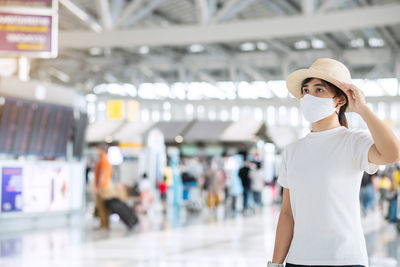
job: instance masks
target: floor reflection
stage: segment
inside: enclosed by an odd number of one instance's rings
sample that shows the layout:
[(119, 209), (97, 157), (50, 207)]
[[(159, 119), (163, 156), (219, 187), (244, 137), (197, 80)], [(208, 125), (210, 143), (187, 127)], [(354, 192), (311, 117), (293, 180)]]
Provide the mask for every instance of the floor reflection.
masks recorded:
[[(105, 266), (109, 267), (128, 266), (161, 266), (165, 267), (194, 266), (210, 267), (229, 266), (264, 266), (266, 261), (272, 257), (275, 229), (279, 212), (279, 205), (272, 205), (255, 214), (232, 213), (221, 206), (213, 211), (204, 210), (200, 212), (191, 212), (183, 208), (170, 209), (166, 214), (158, 211), (153, 211), (146, 215), (140, 215), (140, 224), (131, 231), (127, 231), (116, 215), (111, 218), (111, 231), (94, 231), (97, 222), (92, 219), (86, 219), (68, 226), (55, 229), (4, 233), (0, 235), (0, 267), (19, 266), (90, 266)], [(397, 266), (400, 261), (400, 237), (394, 225), (388, 224), (383, 220), (378, 212), (369, 214), (363, 221), (371, 267)]]

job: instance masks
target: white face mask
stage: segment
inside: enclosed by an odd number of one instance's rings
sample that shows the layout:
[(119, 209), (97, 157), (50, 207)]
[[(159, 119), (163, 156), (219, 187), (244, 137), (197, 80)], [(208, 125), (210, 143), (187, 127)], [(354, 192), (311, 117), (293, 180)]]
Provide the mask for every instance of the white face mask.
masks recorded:
[(336, 109), (334, 105), (333, 98), (326, 98), (316, 97), (309, 94), (305, 94), (300, 100), (302, 112), (305, 119), (312, 123), (319, 121), (330, 115), (336, 111)]

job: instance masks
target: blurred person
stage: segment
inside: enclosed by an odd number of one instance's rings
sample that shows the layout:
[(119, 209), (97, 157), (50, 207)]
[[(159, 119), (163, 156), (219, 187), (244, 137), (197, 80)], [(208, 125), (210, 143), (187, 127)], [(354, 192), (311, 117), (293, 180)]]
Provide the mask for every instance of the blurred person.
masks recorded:
[(221, 202), (220, 189), (220, 182), (221, 184), (220, 177), (220, 172), (218, 171), (218, 167), (216, 162), (213, 159), (210, 164), (210, 168), (207, 170), (205, 175), (206, 179), (207, 191), (207, 206), (208, 206), (210, 210), (214, 210)]
[(189, 158), (186, 162), (185, 167), (186, 165), (186, 171), (192, 175), (193, 175), (196, 181), (197, 181), (200, 176), (202, 175), (203, 171), (201, 163), (199, 162), (199, 158)]
[(140, 203), (136, 206), (136, 210), (138, 211), (146, 214), (151, 206), (153, 202), (153, 198), (151, 190), (151, 184), (148, 178), (147, 173), (144, 173), (141, 180), (140, 180), (138, 185), (140, 194)]
[(251, 186), (250, 169), (250, 165), (251, 165), (250, 161), (246, 160), (245, 161), (244, 166), (239, 169), (239, 176), (241, 180), (243, 188), (243, 212), (245, 212), (248, 210), (249, 206), (249, 199), (251, 192)]
[(255, 169), (252, 169), (250, 173), (251, 181), (251, 189), (252, 191), (255, 204), (260, 208), (261, 208), (263, 204), (262, 197), (262, 191), (264, 187), (265, 176), (264, 172), (262, 168), (261, 162), (255, 162)]
[(167, 182), (167, 178), (164, 174), (163, 181), (159, 182), (158, 186), (160, 194), (160, 197), (162, 205), (162, 211), (165, 212), (166, 212), (167, 200), (167, 193), (168, 189)]
[[(299, 266), (369, 266), (365, 239), (362, 228), (359, 196), (362, 176), (364, 171), (370, 174), (375, 173), (380, 165), (386, 165), (400, 160), (400, 142), (389, 127), (374, 114), (366, 104), (364, 93), (352, 83), (350, 72), (342, 63), (332, 59), (322, 58), (313, 63), (310, 68), (296, 71), (287, 78), (286, 84), (291, 94), (300, 100), (303, 115), (311, 124), (311, 131), (308, 135), (285, 147), (282, 156), (282, 164), (278, 181), (284, 188), (282, 206), (278, 222), (272, 262), (268, 262), (268, 266), (282, 266), (286, 258), (286, 267)], [(368, 131), (348, 128), (345, 112), (354, 112), (360, 115), (368, 127)]]
[(189, 201), (190, 195), (190, 189), (197, 186), (197, 180), (195, 176), (189, 171), (185, 168), (181, 174), (182, 181), (183, 187), (183, 199), (187, 201)]
[(398, 191), (398, 189), (400, 182), (400, 164), (398, 165), (396, 165), (395, 169), (392, 174), (393, 185), (393, 189), (396, 191)]
[(109, 229), (109, 217), (111, 213), (105, 206), (105, 200), (109, 199), (109, 195), (112, 194), (112, 166), (109, 161), (107, 155), (107, 148), (104, 144), (97, 147), (98, 156), (99, 157), (95, 167), (95, 184), (96, 206), (97, 214), (100, 220), (100, 225), (99, 229)]
[(91, 178), (90, 176), (94, 174), (92, 173), (96, 165), (95, 159), (94, 161), (91, 157), (87, 162), (85, 172), (85, 179), (86, 185), (89, 185), (90, 183)]
[(365, 217), (368, 213), (369, 209), (373, 207), (375, 199), (374, 179), (375, 175), (376, 174), (370, 174), (366, 172), (364, 172), (361, 184), (360, 195), (360, 199), (362, 207), (363, 214)]
[(231, 204), (231, 208), (233, 212), (237, 212), (238, 211), (237, 207), (237, 203), (238, 199), (243, 193), (243, 187), (239, 177), (238, 176), (237, 172), (235, 173), (234, 173), (229, 176), (230, 180), (230, 190)]
[(394, 223), (398, 222), (398, 191), (400, 180), (400, 170), (399, 166), (394, 166), (394, 169), (387, 172), (390, 174), (391, 178), (391, 188), (388, 193), (387, 195), (387, 199), (389, 203), (388, 208), (386, 219), (390, 222)]
[(388, 198), (388, 195), (392, 187), (392, 183), (390, 178), (384, 174), (380, 177), (380, 179), (378, 183), (378, 188), (380, 196), (379, 202), (379, 206), (382, 212), (384, 211), (385, 207), (385, 202)]
[(236, 204), (237, 202), (238, 197), (243, 194), (243, 187), (239, 177), (238, 176), (238, 172), (241, 160), (240, 156), (236, 155), (237, 156), (232, 156), (228, 157), (224, 165), (225, 172), (227, 176), (226, 181), (226, 185), (228, 188), (228, 195), (230, 196), (231, 204), (231, 208), (233, 212), (237, 212)]

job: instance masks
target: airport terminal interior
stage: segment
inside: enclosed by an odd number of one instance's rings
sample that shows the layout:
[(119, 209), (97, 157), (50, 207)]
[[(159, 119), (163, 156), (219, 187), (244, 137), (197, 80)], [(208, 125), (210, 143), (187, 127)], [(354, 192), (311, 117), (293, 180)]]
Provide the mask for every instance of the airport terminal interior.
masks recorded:
[[(296, 70), (307, 69), (318, 59), (334, 59), (344, 64), (351, 74), (351, 83), (363, 93), (368, 111), (382, 124), (372, 129), (360, 112), (345, 112), (349, 128), (371, 135), (378, 148), (383, 147), (378, 135), (369, 133), (384, 128), (400, 139), (400, 0), (0, 0), (0, 267), (234, 267), (265, 266), (273, 260), (278, 224), (287, 190), (279, 179), (287, 165), (284, 152), (289, 145), (315, 133), (313, 123), (306, 119), (301, 101), (288, 90), (287, 77)], [(400, 161), (386, 164), (380, 164), (372, 174), (362, 170), (356, 178), (356, 218), (360, 218), (370, 267), (400, 267)], [(303, 188), (315, 188), (311, 178), (303, 177)], [(312, 173), (321, 164), (316, 160), (308, 171)], [(292, 209), (299, 204), (291, 191)], [(322, 220), (323, 215), (309, 218), (310, 222)], [(309, 249), (304, 257), (312, 258), (315, 251)], [(347, 190), (331, 184), (332, 190)], [(332, 255), (341, 256), (332, 247)], [(351, 233), (345, 240), (355, 240)], [(295, 259), (292, 246), (290, 259)]]

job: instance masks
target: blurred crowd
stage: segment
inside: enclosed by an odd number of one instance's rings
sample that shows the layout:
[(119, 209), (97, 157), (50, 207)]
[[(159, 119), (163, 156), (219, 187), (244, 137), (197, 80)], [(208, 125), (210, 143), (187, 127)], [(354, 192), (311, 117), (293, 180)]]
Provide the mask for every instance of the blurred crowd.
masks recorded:
[(364, 173), (362, 180), (360, 192), (360, 198), (363, 216), (367, 216), (370, 211), (375, 209), (378, 207), (383, 217), (390, 222), (398, 222), (397, 214), (399, 209), (398, 204), (398, 198), (400, 187), (399, 188), (400, 180), (400, 165), (395, 165), (393, 166), (389, 166), (382, 170), (380, 170), (376, 173), (371, 175), (366, 173)]
[[(266, 202), (263, 198), (268, 198), (268, 203), (279, 202), (282, 192), (275, 183), (276, 177), (267, 177), (267, 173), (277, 173), (265, 171), (268, 166), (263, 166), (262, 162), (255, 160), (249, 160), (246, 155), (238, 155), (226, 157), (185, 157), (179, 160), (175, 166), (168, 164), (162, 178), (158, 180), (143, 173), (139, 179), (130, 185), (123, 185), (112, 180), (112, 165), (107, 161), (106, 149), (99, 147), (98, 152), (99, 156), (97, 163), (92, 166), (95, 176), (93, 188), (96, 204), (95, 215), (99, 217), (101, 229), (109, 229), (109, 217), (111, 213), (121, 213), (120, 216), (128, 216), (124, 219), (132, 222), (127, 224), (128, 228), (132, 228), (138, 221), (136, 216), (127, 211), (122, 211), (118, 209), (129, 209), (135, 214), (147, 214), (152, 208), (156, 207), (164, 213), (167, 213), (169, 207), (178, 206), (186, 209), (190, 212), (200, 212), (206, 209), (212, 212), (222, 206), (233, 214), (241, 213), (249, 215), (258, 213)], [(360, 196), (361, 211), (364, 217), (372, 210), (379, 209), (383, 217), (390, 222), (398, 222), (397, 218), (400, 177), (400, 165), (386, 167), (372, 175), (365, 173), (361, 181)]]

